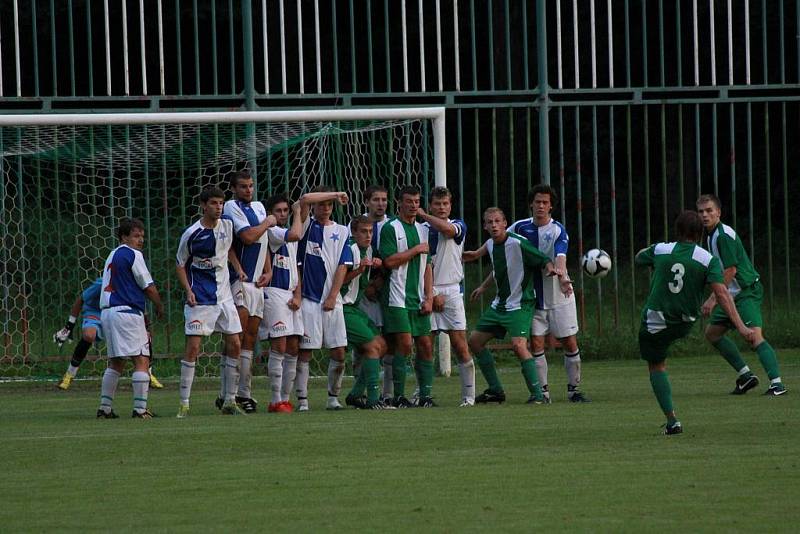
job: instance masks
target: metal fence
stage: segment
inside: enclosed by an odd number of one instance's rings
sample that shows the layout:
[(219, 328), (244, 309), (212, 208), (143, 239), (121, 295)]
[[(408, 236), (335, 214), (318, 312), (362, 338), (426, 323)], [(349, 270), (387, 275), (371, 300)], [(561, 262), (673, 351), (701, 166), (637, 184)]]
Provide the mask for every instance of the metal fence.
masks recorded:
[(599, 245), (611, 252), (618, 266), (611, 279), (616, 321), (623, 306), (634, 310), (637, 279), (630, 264), (634, 252), (646, 243), (667, 238), (671, 220), (702, 191), (721, 195), (724, 215), (739, 231), (767, 282), (769, 301), (792, 294), (791, 271), (792, 206), (800, 197), (796, 145), (800, 120), (800, 1), (734, 0), (529, 0), (252, 0), (65, 0), (2, 0), (0, 12), (0, 110), (5, 113), (40, 113), (78, 111), (155, 111), (369, 106), (444, 105), (448, 110), (448, 170), (458, 209), (470, 226), (470, 246), (482, 240), (480, 214), (487, 205), (501, 205), (513, 220), (527, 215), (525, 193), (532, 183), (550, 180), (562, 193), (557, 217), (566, 223), (576, 244), (569, 258), (573, 269), (583, 248)]

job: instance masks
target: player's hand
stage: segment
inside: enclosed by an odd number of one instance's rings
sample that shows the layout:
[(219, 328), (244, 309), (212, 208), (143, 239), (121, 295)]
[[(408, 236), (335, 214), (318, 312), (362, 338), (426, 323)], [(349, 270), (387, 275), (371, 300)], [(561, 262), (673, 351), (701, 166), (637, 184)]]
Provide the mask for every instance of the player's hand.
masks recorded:
[(567, 297), (572, 296), (573, 290), (572, 281), (568, 278), (560, 278), (560, 287), (563, 294)]
[(480, 297), (485, 291), (485, 289), (481, 286), (478, 287), (470, 293), (470, 300), (473, 301), (477, 301)]
[(701, 312), (704, 317), (709, 317), (711, 314), (716, 304), (716, 300), (710, 297), (702, 304), (701, 308)]
[(427, 298), (421, 303), (421, 308), (418, 314), (422, 316), (430, 315), (432, 312), (433, 298)]
[(347, 194), (343, 192), (340, 192), (337, 197), (337, 201), (342, 205), (344, 206), (345, 205), (349, 202), (349, 198)]
[(242, 270), (238, 271), (237, 272), (237, 276), (238, 274), (239, 281), (244, 282), (247, 280), (247, 274)]
[(372, 268), (377, 269), (381, 268), (382, 266), (382, 261), (380, 258), (374, 257), (373, 256), (371, 264)]
[(544, 276), (561, 276), (564, 274), (560, 270), (556, 269), (552, 263), (547, 263), (542, 270)]
[(417, 215), (421, 218), (426, 218), (427, 214), (425, 210), (421, 207), (418, 207), (417, 211)]
[(359, 268), (362, 273), (373, 266), (373, 260), (369, 258), (362, 258), (364, 259), (360, 260)]
[(432, 300), (432, 310), (436, 312), (443, 312), (446, 299), (445, 295), (435, 295)]
[(53, 342), (57, 344), (59, 348), (63, 346), (63, 344), (67, 342), (71, 342), (72, 330), (65, 327), (53, 334)]
[(300, 298), (294, 296), (288, 300), (287, 303), (288, 308), (293, 311), (300, 309)]
[(271, 279), (271, 274), (269, 273), (262, 273), (256, 282), (256, 287), (261, 288), (265, 287), (270, 283)]
[(191, 307), (194, 307), (197, 303), (196, 297), (194, 293), (192, 291), (188, 291), (186, 294), (186, 304)]
[(336, 297), (334, 294), (333, 298), (329, 297), (325, 299), (326, 300), (322, 303), (322, 307), (323, 311), (331, 311), (335, 308), (336, 302)]
[(275, 216), (271, 214), (266, 217), (265, 222), (266, 222), (268, 227), (272, 227), (277, 225), (277, 220)]
[(429, 251), (429, 247), (428, 243), (420, 243), (414, 247), (414, 249), (416, 253), (416, 255), (427, 254)]
[(743, 325), (743, 328), (738, 330), (740, 334), (748, 343), (752, 345), (755, 341), (756, 337), (756, 333), (754, 330), (747, 327)]
[(292, 204), (291, 209), (294, 212), (300, 211), (302, 208), (302, 203), (298, 200)]
[[(164, 304), (160, 304), (156, 306), (155, 312), (156, 318), (157, 320), (161, 320), (164, 318), (165, 312), (163, 305)], [(194, 299), (194, 295), (192, 292), (192, 296)], [(195, 305), (196, 303), (196, 298), (195, 300)]]

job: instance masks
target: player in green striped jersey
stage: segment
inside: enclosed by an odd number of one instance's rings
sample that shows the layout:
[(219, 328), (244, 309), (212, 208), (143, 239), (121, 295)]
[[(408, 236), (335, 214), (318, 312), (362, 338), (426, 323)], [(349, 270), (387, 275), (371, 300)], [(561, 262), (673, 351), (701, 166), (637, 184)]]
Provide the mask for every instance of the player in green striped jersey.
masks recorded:
[[(724, 282), (742, 320), (757, 333), (751, 345), (755, 350), (770, 380), (770, 385), (764, 395), (779, 396), (787, 391), (781, 380), (779, 366), (775, 351), (763, 337), (762, 328), (761, 304), (763, 296), (763, 288), (760, 282), (760, 276), (753, 266), (737, 233), (729, 226), (721, 222), (721, 201), (714, 195), (706, 194), (699, 197), (696, 204), (707, 235), (707, 248), (720, 262), (723, 270)], [(735, 387), (731, 394), (740, 395), (757, 386), (759, 381), (746, 364), (734, 342), (725, 335), (732, 325), (728, 315), (717, 304), (714, 293), (703, 304), (702, 311), (710, 320), (705, 332), (705, 337), (722, 355), (738, 374)]]
[(494, 280), (497, 292), (490, 308), (484, 312), (469, 339), (469, 345), (490, 388), (476, 398), (476, 403), (505, 402), (505, 392), (496, 370), (494, 357), (485, 345), (493, 338), (502, 339), (508, 333), (512, 339), (512, 349), (520, 361), (523, 377), (530, 393), (529, 403), (542, 404), (543, 396), (537, 375), (536, 366), (527, 343), (530, 332), (535, 302), (533, 275), (535, 270), (541, 269), (545, 276), (563, 276), (563, 272), (557, 270), (550, 259), (536, 248), (524, 237), (507, 231), (507, 221), (502, 209), (490, 206), (484, 213), (484, 228), (491, 237), (478, 251), (464, 254), (464, 261), (471, 261), (488, 254), (493, 265), (493, 276), (472, 292), (471, 299), (475, 300), (486, 290), (490, 280)]
[(639, 343), (641, 356), (648, 364), (651, 386), (658, 402), (667, 419), (664, 434), (678, 434), (682, 432), (682, 426), (675, 414), (672, 400), (671, 387), (666, 370), (667, 349), (671, 343), (688, 335), (697, 317), (703, 300), (705, 285), (710, 285), (720, 304), (743, 337), (751, 341), (756, 334), (743, 323), (723, 283), (723, 277), (719, 260), (696, 244), (702, 236), (702, 223), (698, 214), (692, 211), (685, 211), (675, 220), (675, 231), (677, 242), (655, 244), (640, 251), (635, 258), (636, 265), (652, 267), (653, 271), (649, 295), (642, 313), (642, 320), (639, 333)]
[(398, 216), (386, 222), (381, 229), (379, 248), (384, 267), (389, 273), (383, 288), (384, 333), (393, 335), (395, 350), (393, 361), (394, 404), (401, 409), (414, 406), (404, 395), (406, 373), (406, 361), (416, 346), (415, 368), (420, 390), (419, 407), (435, 407), (431, 396), (433, 377), (433, 357), (430, 316), (432, 309), (432, 272), (428, 241), (428, 228), (416, 221), (420, 200), (420, 192), (415, 186), (405, 186), (398, 193)]

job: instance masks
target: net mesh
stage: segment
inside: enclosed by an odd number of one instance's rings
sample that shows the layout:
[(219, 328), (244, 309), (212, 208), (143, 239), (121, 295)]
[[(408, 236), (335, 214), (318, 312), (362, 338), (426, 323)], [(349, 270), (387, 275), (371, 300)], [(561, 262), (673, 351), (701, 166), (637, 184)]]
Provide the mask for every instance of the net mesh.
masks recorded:
[[(180, 233), (199, 216), (197, 199), (202, 188), (216, 184), (226, 191), (229, 173), (248, 168), (255, 179), (258, 201), (281, 192), (293, 199), (323, 183), (349, 193), (350, 205), (337, 208), (333, 218), (343, 224), (364, 211), (363, 192), (368, 185), (378, 182), (392, 191), (403, 184), (417, 185), (425, 195), (434, 182), (432, 126), (428, 120), (269, 123), (0, 127), (0, 170), (3, 176), (0, 210), (0, 260), (2, 264), (2, 351), (0, 378), (51, 378), (62, 375), (75, 345), (56, 346), (51, 335), (62, 327), (72, 304), (83, 288), (99, 276), (106, 257), (118, 243), (113, 233), (120, 217), (139, 217), (146, 225), (144, 254), (166, 306), (165, 320), (153, 324), (154, 372), (172, 377), (180, 371), (176, 363), (183, 350), (183, 292), (174, 274), (174, 260)], [(213, 336), (205, 341), (196, 371), (200, 375), (217, 375), (221, 338)], [(98, 375), (106, 366), (98, 361), (106, 348), (96, 343), (81, 367), (80, 375)], [(256, 358), (256, 373), (264, 374), (263, 355)], [(314, 358), (317, 374), (324, 357), (321, 353)], [(80, 337), (80, 319), (73, 334), (76, 340)]]

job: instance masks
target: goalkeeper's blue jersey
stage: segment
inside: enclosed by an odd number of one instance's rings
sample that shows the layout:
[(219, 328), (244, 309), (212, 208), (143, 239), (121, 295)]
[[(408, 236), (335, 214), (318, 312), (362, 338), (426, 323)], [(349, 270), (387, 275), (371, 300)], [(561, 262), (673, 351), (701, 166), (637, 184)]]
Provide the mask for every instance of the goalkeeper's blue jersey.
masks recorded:
[(102, 284), (102, 277), (98, 278), (83, 290), (81, 297), (83, 302), (82, 311), (83, 317), (92, 316), (100, 317), (100, 299)]

